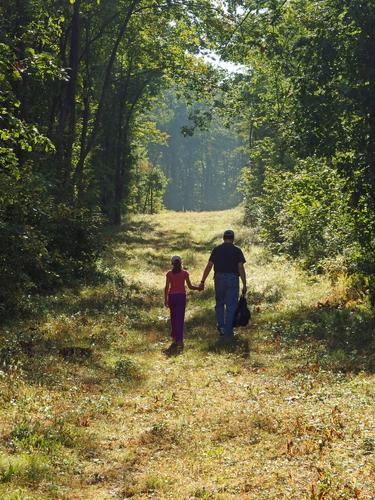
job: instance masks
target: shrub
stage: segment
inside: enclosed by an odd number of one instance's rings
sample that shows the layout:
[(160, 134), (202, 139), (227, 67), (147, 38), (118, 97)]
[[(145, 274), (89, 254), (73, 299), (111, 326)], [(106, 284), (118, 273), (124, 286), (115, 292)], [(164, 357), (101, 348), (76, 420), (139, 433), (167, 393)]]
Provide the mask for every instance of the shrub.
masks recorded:
[(132, 359), (128, 358), (124, 358), (117, 361), (114, 369), (116, 377), (124, 380), (129, 381), (139, 378), (141, 374), (139, 366)]
[(48, 246), (51, 268), (61, 278), (68, 278), (72, 277), (79, 278), (83, 277), (86, 273), (94, 270), (96, 261), (100, 254), (103, 248), (103, 241), (100, 230), (102, 226), (103, 220), (100, 214), (96, 212), (92, 212), (87, 209), (83, 209), (73, 208), (63, 204), (56, 206), (45, 228), (49, 239)]
[(16, 175), (0, 172), (0, 315), (8, 315), (16, 309), (20, 309), (25, 298), (33, 291), (50, 290), (70, 279), (80, 278), (93, 269), (96, 260), (103, 246), (103, 241), (100, 235), (102, 220), (100, 216), (86, 209), (73, 208), (63, 204), (56, 204), (53, 198), (49, 195), (42, 179), (32, 172), (30, 168), (25, 168), (21, 183)]
[(345, 184), (336, 171), (321, 160), (311, 158), (299, 161), (294, 172), (270, 174), (264, 184), (264, 193), (261, 200), (263, 235), (265, 239), (279, 249), (295, 257), (302, 257), (308, 267), (319, 265), (322, 259), (343, 253), (353, 235), (354, 220), (349, 211), (349, 197), (345, 190)]
[[(245, 223), (257, 224), (260, 236), (272, 249), (300, 259), (307, 268), (319, 272), (328, 272), (333, 281), (343, 275), (350, 275), (358, 288), (358, 283), (362, 283), (361, 293), (366, 292), (372, 305), (375, 305), (375, 219), (374, 208), (371, 204), (371, 187), (366, 185), (357, 186), (354, 173), (352, 179), (340, 175), (342, 157), (338, 155), (330, 159), (310, 157), (292, 162), (289, 157), (286, 164), (278, 160), (272, 144), (264, 140), (254, 153), (253, 163), (250, 168), (244, 169), (240, 180), (240, 188), (244, 196), (245, 210)], [(350, 167), (354, 172), (361, 167), (352, 163)], [(269, 152), (264, 151), (264, 146), (269, 146)]]

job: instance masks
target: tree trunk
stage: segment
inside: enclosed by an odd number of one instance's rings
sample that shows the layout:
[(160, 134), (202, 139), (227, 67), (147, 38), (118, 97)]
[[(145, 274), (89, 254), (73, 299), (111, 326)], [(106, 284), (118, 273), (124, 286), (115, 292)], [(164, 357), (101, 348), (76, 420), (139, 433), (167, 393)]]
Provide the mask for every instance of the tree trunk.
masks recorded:
[[(370, 89), (369, 110), (369, 134), (367, 152), (367, 161), (368, 165), (367, 178), (370, 188), (370, 206), (372, 211), (375, 211), (375, 37), (374, 32), (375, 26), (375, 22), (372, 22), (368, 40), (367, 50), (369, 66), (368, 64)], [(375, 276), (374, 269), (371, 269), (369, 274), (369, 294), (370, 304), (375, 308)]]
[(79, 158), (73, 176), (73, 186), (77, 186), (77, 203), (80, 204), (82, 200), (83, 192), (83, 177), (84, 165), (86, 157), (85, 154), (87, 141), (88, 129), (90, 114), (90, 88), (91, 84), (90, 65), (90, 52), (88, 40), (89, 38), (89, 29), (86, 25), (86, 45), (85, 58), (86, 74), (83, 92), (83, 102), (82, 125), (80, 144), (80, 149)]
[(145, 198), (143, 209), (143, 214), (147, 213), (146, 212), (149, 198), (149, 189), (147, 189), (147, 192)]
[(153, 195), (153, 188), (154, 187), (150, 186), (150, 213), (153, 214), (154, 214), (154, 210)]
[(119, 46), (125, 34), (127, 27), (139, 0), (132, 0), (129, 6), (123, 23), (121, 26), (117, 37), (112, 48), (111, 53), (105, 72), (101, 92), (92, 130), (90, 136), (88, 137), (85, 150), (83, 154), (83, 161), (84, 161), (94, 145), (97, 134), (99, 129), (105, 102), (110, 83), (110, 79)]
[(115, 175), (114, 198), (114, 208), (113, 223), (116, 225), (120, 225), (122, 220), (122, 208), (124, 187), (123, 184), (123, 169), (124, 171), (122, 150), (125, 146), (122, 142), (124, 138), (124, 114), (125, 100), (122, 92), (120, 92), (119, 99), (120, 100), (119, 105), (118, 130), (115, 149)]
[(76, 97), (77, 81), (79, 66), (80, 17), (80, 0), (76, 0), (73, 9), (73, 13), (71, 27), (69, 65), (69, 80), (64, 88), (61, 111), (58, 130), (57, 147), (57, 156), (60, 169), (60, 188), (59, 197), (63, 199), (70, 199), (69, 186), (68, 186), (72, 168), (72, 163), (73, 147), (76, 129)]
[[(369, 183), (371, 187), (372, 203), (372, 208), (375, 209), (375, 36), (372, 32), (368, 39), (367, 49), (368, 55), (368, 63), (370, 93), (368, 114), (369, 118), (369, 136), (367, 148), (368, 176)], [(373, 29), (375, 29), (375, 23), (374, 23)]]
[(130, 81), (130, 71), (129, 69), (125, 85), (120, 95), (119, 120), (116, 158), (115, 186), (114, 213), (113, 222), (116, 226), (121, 224), (121, 215), (123, 203), (125, 196), (125, 185), (126, 175), (130, 170), (131, 162), (130, 155), (131, 151), (130, 144), (130, 127), (132, 118), (139, 100), (143, 94), (150, 80), (151, 79), (147, 79), (138, 85), (138, 90), (129, 104), (125, 113), (126, 96), (128, 89), (128, 84)]

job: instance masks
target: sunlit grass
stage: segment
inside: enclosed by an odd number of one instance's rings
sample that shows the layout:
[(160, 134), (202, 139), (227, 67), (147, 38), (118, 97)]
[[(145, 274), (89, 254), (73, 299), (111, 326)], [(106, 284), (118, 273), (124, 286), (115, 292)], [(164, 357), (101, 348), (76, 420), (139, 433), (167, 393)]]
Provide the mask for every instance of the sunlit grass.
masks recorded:
[[(334, 290), (325, 278), (309, 276), (286, 258), (272, 256), (263, 248), (250, 244), (253, 232), (241, 225), (241, 209), (220, 212), (178, 213), (166, 211), (154, 216), (136, 216), (120, 230), (109, 232), (113, 242), (101, 264), (97, 282), (40, 301), (38, 314), (31, 320), (9, 324), (1, 333), (0, 348), (0, 498), (216, 498), (372, 498), (372, 459), (375, 447), (371, 401), (374, 386), (367, 352), (354, 333), (343, 332), (349, 343), (346, 348), (338, 338), (330, 343), (328, 336), (342, 313), (333, 307), (340, 299), (340, 290)], [(241, 331), (238, 340), (229, 346), (219, 342), (215, 326), (212, 276), (204, 292), (189, 292), (186, 320), (186, 347), (183, 355), (167, 359), (161, 352), (169, 343), (168, 313), (163, 306), (163, 289), (171, 255), (181, 255), (194, 283), (198, 283), (211, 251), (226, 228), (234, 228), (246, 257), (253, 317), (249, 327)], [(363, 333), (370, 327), (363, 314)], [(328, 298), (333, 305), (320, 310)]]

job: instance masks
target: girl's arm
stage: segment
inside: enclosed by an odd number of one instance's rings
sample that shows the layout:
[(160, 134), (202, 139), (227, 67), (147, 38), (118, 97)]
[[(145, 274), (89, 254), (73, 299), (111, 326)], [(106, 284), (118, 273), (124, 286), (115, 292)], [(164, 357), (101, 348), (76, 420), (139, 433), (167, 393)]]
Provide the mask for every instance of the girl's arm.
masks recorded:
[(166, 277), (166, 279), (166, 280), (164, 292), (164, 301), (165, 307), (167, 307), (169, 306), (168, 301), (169, 282), (168, 277)]
[(187, 274), (186, 281), (187, 285), (190, 290), (199, 290), (199, 287), (197, 286), (193, 286), (190, 280), (189, 274), (188, 276)]

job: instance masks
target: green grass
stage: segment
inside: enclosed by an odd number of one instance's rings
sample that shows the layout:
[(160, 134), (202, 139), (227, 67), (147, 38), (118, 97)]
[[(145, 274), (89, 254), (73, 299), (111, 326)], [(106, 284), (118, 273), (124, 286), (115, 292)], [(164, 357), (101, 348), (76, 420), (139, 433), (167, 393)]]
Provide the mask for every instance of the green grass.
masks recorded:
[[(254, 244), (253, 232), (241, 225), (241, 210), (207, 213), (176, 213), (167, 211), (151, 217), (136, 216), (119, 230), (107, 232), (112, 244), (99, 264), (96, 279), (80, 288), (67, 289), (55, 296), (35, 298), (33, 317), (21, 321), (16, 319), (3, 327), (0, 336), (0, 499), (50, 498), (84, 499), (135, 498), (287, 498), (304, 499), (372, 498), (375, 439), (373, 431), (374, 362), (371, 352), (374, 346), (374, 318), (365, 304), (346, 302), (344, 281), (334, 288), (327, 279), (306, 274), (293, 263)], [(182, 356), (167, 358), (161, 352), (169, 344), (168, 315), (163, 306), (163, 285), (171, 254), (181, 254), (194, 284), (199, 282), (211, 249), (227, 227), (234, 227), (246, 255), (253, 317), (249, 327), (241, 330), (235, 343), (225, 344), (218, 340), (213, 311), (214, 302), (212, 279), (204, 292), (189, 294), (186, 322), (186, 348)]]

